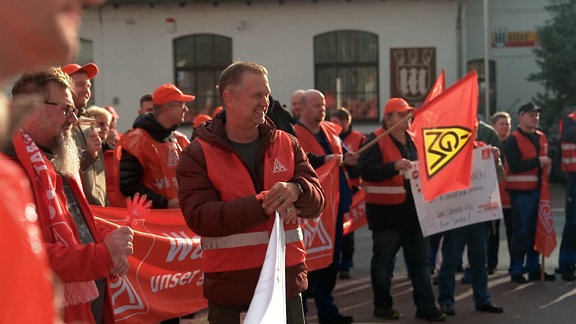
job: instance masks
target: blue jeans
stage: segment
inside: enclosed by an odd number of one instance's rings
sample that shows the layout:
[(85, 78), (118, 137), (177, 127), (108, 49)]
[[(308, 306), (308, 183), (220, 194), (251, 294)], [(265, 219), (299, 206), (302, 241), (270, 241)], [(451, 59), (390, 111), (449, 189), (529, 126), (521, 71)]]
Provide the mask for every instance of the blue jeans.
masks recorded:
[(429, 263), (431, 268), (434, 269), (436, 265), (436, 260), (438, 252), (440, 246), (440, 242), (442, 238), (443, 234), (441, 233), (437, 233), (439, 234), (434, 234), (430, 236), (429, 235), (430, 245), (430, 256)]
[(540, 190), (535, 190), (531, 193), (510, 191), (510, 195), (512, 207), (512, 222), (513, 228), (512, 237), (511, 258), (509, 271), (510, 275), (518, 275), (524, 272), (540, 272), (539, 257), (539, 253), (533, 249), (538, 213), (538, 209)]
[(503, 217), (505, 228), (506, 238), (508, 247), (509, 259), (511, 259), (512, 255), (512, 234), (513, 230), (512, 219), (512, 209), (510, 208), (503, 208)]
[(413, 299), (417, 309), (427, 309), (435, 307), (433, 291), (431, 285), (429, 258), (429, 240), (424, 238), (419, 227), (408, 230), (394, 230), (372, 231), (373, 245), (373, 253), (371, 261), (371, 280), (374, 296), (373, 302), (375, 307), (382, 305), (393, 306), (393, 301), (390, 293), (391, 285), (391, 278), (394, 266), (394, 259), (400, 247), (404, 249), (405, 257), (412, 266), (412, 271), (411, 278), (413, 286)]
[(439, 304), (454, 305), (455, 274), (462, 261), (461, 257), (463, 252), (464, 246), (467, 245), (468, 259), (470, 266), (471, 281), (473, 290), (473, 297), (476, 307), (487, 305), (490, 301), (490, 295), (487, 288), (488, 276), (486, 265), (487, 259), (487, 245), (491, 222), (483, 222), (474, 224), (444, 232), (444, 241), (442, 247), (443, 259), (438, 278), (439, 294), (438, 300)]
[(342, 248), (341, 259), (339, 269), (342, 270), (350, 270), (354, 266), (353, 259), (354, 252), (355, 248), (354, 232), (352, 232), (347, 235), (343, 236), (342, 241)]
[(559, 260), (559, 266), (561, 271), (569, 271), (573, 270), (576, 263), (576, 181), (568, 177), (566, 184), (566, 194), (565, 217), (565, 223), (562, 235), (562, 239), (560, 247)]
[(496, 269), (498, 262), (499, 245), (500, 239), (500, 230), (499, 232), (500, 224), (500, 220), (495, 220), (490, 223), (490, 227), (488, 237), (487, 260), (487, 265), (489, 269)]

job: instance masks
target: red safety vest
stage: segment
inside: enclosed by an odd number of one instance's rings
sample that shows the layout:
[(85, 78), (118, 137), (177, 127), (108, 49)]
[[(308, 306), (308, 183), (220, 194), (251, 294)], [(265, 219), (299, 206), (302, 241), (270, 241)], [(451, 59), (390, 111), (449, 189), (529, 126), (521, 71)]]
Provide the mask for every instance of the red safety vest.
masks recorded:
[[(406, 198), (406, 192), (404, 186), (404, 180), (402, 175), (399, 174), (379, 182), (364, 181), (365, 197), (367, 203), (386, 205), (391, 205), (403, 203)], [(389, 134), (380, 139), (378, 143), (382, 158), (383, 163), (387, 163), (396, 161), (402, 159), (401, 153), (394, 143)], [(376, 137), (383, 133), (386, 129), (380, 128), (373, 133)], [(413, 133), (408, 132), (409, 137), (413, 140)]]
[[(576, 143), (566, 141), (562, 140), (561, 143), (561, 167), (563, 172), (576, 172)], [(569, 118), (576, 122), (576, 112), (573, 112), (564, 117), (560, 120), (559, 129), (561, 135), (563, 131), (562, 126), (564, 118)]]
[[(506, 179), (507, 183), (506, 188), (509, 190), (533, 190), (538, 188), (539, 182), (538, 176), (539, 168), (534, 168), (526, 171), (514, 173), (508, 169)], [(515, 137), (517, 142), (518, 148), (521, 154), (521, 160), (528, 160), (540, 156), (546, 156), (548, 152), (548, 143), (544, 134), (538, 130), (535, 130), (539, 137), (540, 152), (536, 152), (536, 148), (529, 138), (516, 130), (511, 135)]]
[(352, 152), (356, 152), (360, 147), (363, 141), (365, 136), (361, 133), (357, 131), (351, 131), (346, 137), (343, 141), (347, 148), (351, 150)]
[[(119, 164), (122, 148), (138, 159), (143, 168), (142, 184), (163, 196), (168, 200), (178, 197), (178, 185), (176, 177), (176, 169), (179, 161), (180, 155), (183, 150), (189, 143), (185, 135), (178, 132), (174, 132), (175, 141), (162, 143), (156, 141), (144, 130), (140, 128), (136, 128), (123, 135), (115, 149), (115, 158), (111, 159), (117, 166), (119, 171)], [(113, 198), (109, 196), (111, 206), (121, 207), (125, 207), (125, 198), (122, 194), (119, 188), (119, 172), (113, 169), (112, 174), (118, 174), (117, 183), (109, 185), (118, 189), (112, 191)]]
[[(295, 132), (300, 143), (305, 152), (310, 152), (317, 155), (326, 155), (325, 151), (316, 138), (309, 130), (300, 124), (296, 124), (294, 128), (295, 128)], [(343, 154), (342, 150), (341, 141), (339, 137), (339, 133), (332, 122), (322, 121), (320, 124), (320, 129), (326, 136), (328, 140), (333, 154)]]
[[(353, 130), (343, 139), (344, 145), (352, 152), (356, 152), (360, 147), (365, 137), (362, 133)], [(347, 174), (348, 183), (351, 188), (358, 187), (362, 186), (362, 179), (359, 177), (354, 179), (350, 179)]]
[[(274, 223), (274, 218), (271, 214), (268, 220), (243, 232), (223, 237), (202, 237), (202, 270), (207, 273), (232, 271), (262, 267), (264, 260), (271, 231)], [(207, 174), (215, 188), (220, 194), (222, 201), (228, 201), (257, 194), (250, 173), (240, 158), (234, 153), (228, 150), (213, 146), (202, 140), (198, 139), (205, 157)], [(294, 153), (290, 137), (284, 132), (276, 131), (275, 139), (268, 148), (265, 155), (264, 168), (264, 190), (268, 190), (277, 182), (286, 182), (293, 178), (294, 172)], [(287, 267), (296, 265), (306, 260), (306, 255), (302, 232), (298, 224), (284, 224), (286, 246), (285, 263)]]

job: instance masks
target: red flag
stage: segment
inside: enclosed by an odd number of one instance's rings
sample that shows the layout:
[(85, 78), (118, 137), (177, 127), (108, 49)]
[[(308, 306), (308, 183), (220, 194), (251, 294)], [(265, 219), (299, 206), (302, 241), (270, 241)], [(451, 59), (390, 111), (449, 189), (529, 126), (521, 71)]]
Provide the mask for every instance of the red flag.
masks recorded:
[(326, 205), (319, 218), (309, 219), (299, 218), (299, 223), (302, 229), (306, 250), (306, 261), (309, 271), (325, 268), (332, 262), (333, 256), (336, 222), (339, 197), (338, 183), (339, 179), (338, 173), (339, 169), (336, 158), (319, 167), (316, 171), (326, 197)]
[(423, 104), (427, 103), (439, 95), (444, 91), (445, 87), (445, 72), (443, 69), (441, 73), (430, 90)]
[(343, 227), (343, 235), (347, 235), (355, 231), (361, 227), (367, 224), (366, 214), (365, 207), (365, 191), (366, 190), (362, 189), (354, 193), (352, 203), (350, 207), (350, 211), (342, 216), (344, 220)]
[(430, 201), (438, 196), (449, 192), (466, 189), (470, 187), (473, 156), (473, 140), (475, 136), (475, 123), (477, 116), (478, 91), (477, 74), (473, 70), (449, 88), (414, 112), (414, 121), (410, 129), (415, 135), (415, 143), (419, 156), (419, 165), (421, 173), (423, 196), (426, 201)]
[(542, 180), (539, 204), (537, 225), (534, 245), (534, 249), (546, 257), (549, 257), (555, 248), (557, 244), (551, 204), (550, 200), (549, 179), (548, 175), (549, 167), (545, 167), (542, 172)]

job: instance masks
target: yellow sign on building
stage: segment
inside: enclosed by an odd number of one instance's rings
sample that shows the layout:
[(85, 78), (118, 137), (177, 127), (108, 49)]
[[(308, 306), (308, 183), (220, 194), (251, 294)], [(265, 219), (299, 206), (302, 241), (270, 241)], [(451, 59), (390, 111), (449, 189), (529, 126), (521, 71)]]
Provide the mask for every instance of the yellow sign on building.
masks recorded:
[(507, 47), (533, 47), (537, 45), (538, 37), (537, 32), (533, 31), (513, 31), (509, 32), (503, 29), (500, 29), (492, 33), (492, 47), (496, 48)]

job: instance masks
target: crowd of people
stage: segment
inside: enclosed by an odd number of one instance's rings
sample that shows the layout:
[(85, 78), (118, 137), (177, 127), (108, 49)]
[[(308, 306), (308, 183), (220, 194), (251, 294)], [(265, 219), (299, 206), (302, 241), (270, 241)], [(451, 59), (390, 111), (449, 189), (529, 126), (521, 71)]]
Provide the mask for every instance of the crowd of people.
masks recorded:
[[(0, 122), (3, 129), (0, 180), (9, 193), (2, 197), (3, 224), (0, 237), (8, 252), (2, 254), (3, 274), (12, 279), (2, 284), (2, 304), (14, 311), (0, 313), (0, 322), (57, 322), (114, 323), (114, 315), (109, 288), (110, 280), (129, 271), (128, 257), (134, 252), (132, 228), (123, 225), (112, 231), (97, 226), (89, 205), (123, 207), (128, 199), (146, 195), (153, 209), (180, 208), (187, 225), (202, 238), (204, 285), (209, 323), (239, 323), (251, 302), (265, 256), (267, 244), (275, 219), (282, 220), (286, 243), (286, 323), (306, 324), (307, 298), (313, 299), (320, 323), (353, 323), (354, 317), (340, 313), (333, 294), (337, 278), (350, 279), (354, 249), (354, 233), (343, 236), (343, 216), (349, 211), (354, 193), (365, 189), (366, 213), (373, 244), (370, 270), (375, 318), (396, 319), (400, 317), (390, 293), (396, 256), (402, 246), (409, 269), (416, 317), (431, 321), (442, 321), (454, 314), (455, 271), (462, 266), (463, 252), (467, 247), (470, 278), (476, 311), (501, 313), (505, 310), (492, 302), (486, 279), (498, 266), (499, 221), (478, 223), (442, 233), (442, 261), (438, 277), (439, 293), (436, 299), (432, 287), (436, 249), (422, 234), (407, 173), (421, 154), (414, 144), (409, 115), (414, 109), (403, 98), (391, 98), (385, 105), (381, 127), (366, 135), (352, 129), (351, 114), (344, 106), (327, 113), (325, 94), (315, 89), (294, 91), (290, 111), (272, 98), (267, 69), (257, 63), (242, 61), (232, 63), (222, 72), (217, 87), (222, 104), (213, 115), (195, 115), (193, 139), (177, 131), (189, 111), (187, 106), (196, 96), (183, 93), (175, 84), (163, 84), (141, 98), (139, 111), (131, 130), (123, 134), (115, 128), (119, 115), (113, 106), (89, 106), (92, 80), (99, 74), (98, 65), (69, 63), (77, 45), (75, 17), (84, 5), (100, 5), (100, 0), (71, 1), (64, 9), (47, 0), (15, 2), (0, 0), (4, 7), (0, 27), (5, 30), (18, 30), (23, 33), (2, 40), (10, 45), (0, 52), (0, 82), (19, 75), (11, 90), (12, 99), (0, 98)], [(539, 254), (534, 248), (540, 193), (551, 167), (546, 135), (537, 128), (541, 109), (529, 101), (518, 109), (519, 128), (511, 132), (511, 115), (502, 111), (491, 116), (492, 127), (479, 122), (476, 146), (492, 145), (497, 168), (503, 171), (499, 181), (510, 264), (508, 270), (511, 282), (522, 284), (535, 280), (556, 280), (555, 274), (540, 273)], [(326, 196), (315, 170), (335, 159), (338, 165), (338, 198), (332, 261), (327, 267), (308, 272), (304, 238), (297, 218), (319, 218), (326, 204)], [(558, 270), (563, 280), (576, 281), (576, 113), (571, 113), (560, 120), (562, 169), (566, 174), (566, 221), (562, 237)], [(364, 145), (375, 141), (374, 145), (356, 154)], [(27, 268), (26, 279), (18, 273)], [(28, 17), (26, 24), (15, 17)], [(33, 302), (37, 307), (23, 308)]]

